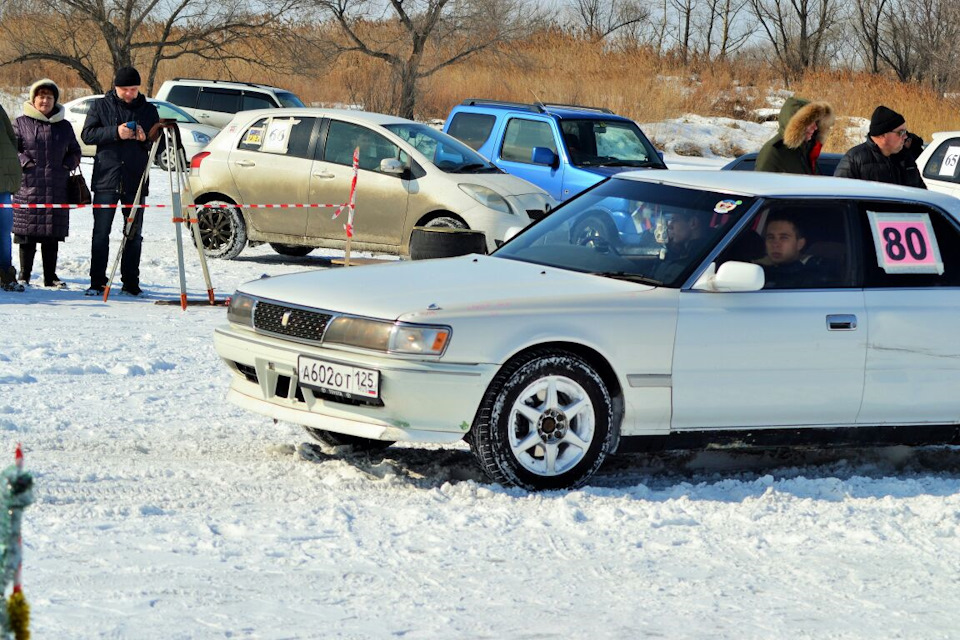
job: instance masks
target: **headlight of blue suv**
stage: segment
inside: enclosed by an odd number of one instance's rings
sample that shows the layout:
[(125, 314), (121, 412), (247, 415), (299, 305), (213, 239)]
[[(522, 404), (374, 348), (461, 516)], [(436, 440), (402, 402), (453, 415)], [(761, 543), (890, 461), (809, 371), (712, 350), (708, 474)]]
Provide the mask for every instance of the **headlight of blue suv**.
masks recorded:
[(508, 214), (512, 214), (513, 212), (508, 203), (500, 194), (489, 188), (481, 185), (471, 184), (458, 184), (459, 188), (481, 204), (489, 208)]
[(253, 327), (253, 312), (256, 300), (256, 298), (237, 292), (231, 297), (227, 313), (227, 318), (229, 322), (249, 327)]
[(332, 343), (385, 352), (422, 355), (441, 355), (449, 341), (451, 333), (450, 327), (427, 325), (416, 325), (390, 322), (361, 318), (341, 316), (334, 319), (327, 328), (324, 337), (324, 343)]
[(192, 131), (192, 136), (195, 142), (202, 145), (207, 145), (211, 140), (210, 136), (204, 133), (197, 131)]

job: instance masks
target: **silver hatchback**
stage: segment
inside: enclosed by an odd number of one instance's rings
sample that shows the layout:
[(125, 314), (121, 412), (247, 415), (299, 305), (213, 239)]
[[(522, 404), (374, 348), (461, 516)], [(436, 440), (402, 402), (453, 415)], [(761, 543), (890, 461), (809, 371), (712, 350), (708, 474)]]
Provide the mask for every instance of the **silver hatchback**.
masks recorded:
[(513, 231), (546, 214), (555, 202), (545, 191), (528, 182), (505, 173), (463, 143), (427, 125), (393, 116), (357, 111), (302, 108), (243, 111), (191, 163), (190, 183), (197, 204), (215, 205), (201, 208), (198, 219), (207, 256), (234, 259), (249, 242), (267, 242), (283, 255), (305, 255), (315, 247), (342, 248), (346, 245), (346, 213), (334, 219), (335, 206), (349, 202), (354, 175), (353, 155), (358, 150), (352, 249), (407, 255), (413, 227), (434, 226), (477, 230), (485, 233), (488, 251), (497, 247)]

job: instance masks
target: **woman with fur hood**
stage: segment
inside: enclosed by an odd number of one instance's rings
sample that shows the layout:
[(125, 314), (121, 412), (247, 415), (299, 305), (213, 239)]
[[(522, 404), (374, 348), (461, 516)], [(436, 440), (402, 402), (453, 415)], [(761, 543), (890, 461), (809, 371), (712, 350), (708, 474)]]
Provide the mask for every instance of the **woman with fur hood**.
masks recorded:
[[(51, 80), (42, 78), (31, 86), (28, 101), (23, 104), (24, 114), (15, 120), (14, 127), (17, 137), (20, 163), (23, 171), (22, 185), (13, 198), (14, 202), (32, 204), (66, 203), (67, 199), (67, 180), (70, 173), (80, 165), (81, 151), (71, 124), (64, 119), (65, 109), (59, 103), (60, 88)], [(66, 287), (56, 274), (59, 243), (67, 237), (69, 229), (69, 208), (43, 209), (15, 209), (13, 229), (15, 242), (19, 244), (21, 285), (29, 285), (38, 242), (41, 248), (43, 266), (44, 286), (60, 288)]]
[(755, 170), (760, 171), (814, 175), (818, 174), (817, 161), (824, 142), (834, 122), (833, 108), (826, 102), (812, 102), (796, 97), (790, 97), (785, 102), (779, 114), (779, 133), (765, 143), (758, 154)]

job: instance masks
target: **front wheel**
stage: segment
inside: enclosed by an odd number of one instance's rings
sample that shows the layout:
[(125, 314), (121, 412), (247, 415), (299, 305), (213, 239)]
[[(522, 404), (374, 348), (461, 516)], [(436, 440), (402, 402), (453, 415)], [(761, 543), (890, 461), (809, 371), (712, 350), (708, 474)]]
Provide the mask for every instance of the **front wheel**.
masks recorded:
[(206, 203), (197, 210), (198, 225), (205, 256), (212, 258), (233, 259), (239, 255), (247, 243), (247, 237), (245, 223), (240, 209), (230, 202), (215, 200)]
[(483, 398), (469, 438), (472, 450), (482, 469), (493, 481), (534, 490), (573, 488), (584, 484), (599, 468), (611, 448), (613, 412), (611, 396), (599, 373), (578, 355), (555, 349), (540, 349), (508, 363), (494, 379)]

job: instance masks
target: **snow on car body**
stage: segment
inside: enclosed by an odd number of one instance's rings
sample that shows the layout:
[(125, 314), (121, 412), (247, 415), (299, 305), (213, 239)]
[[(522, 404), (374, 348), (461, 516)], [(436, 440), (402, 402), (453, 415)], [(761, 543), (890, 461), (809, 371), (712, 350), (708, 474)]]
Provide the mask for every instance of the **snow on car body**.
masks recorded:
[[(305, 426), (318, 440), (368, 446), (395, 441), (451, 442), (466, 437), (482, 468), (496, 481), (533, 488), (569, 487), (584, 483), (611, 452), (676, 446), (816, 442), (953, 442), (960, 419), (960, 336), (953, 327), (960, 308), (960, 202), (939, 194), (863, 181), (775, 175), (669, 171), (621, 174), (582, 194), (514, 238), (494, 254), (289, 275), (247, 283), (233, 296), (229, 325), (216, 330), (216, 349), (234, 373), (229, 399), (247, 409)], [(804, 267), (811, 280), (784, 286), (766, 278), (762, 236), (766, 221), (792, 217), (804, 231)], [(692, 217), (701, 219), (702, 234), (695, 246), (679, 247), (679, 225)], [(626, 213), (636, 221), (637, 233), (622, 234), (605, 218)]]

